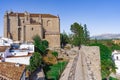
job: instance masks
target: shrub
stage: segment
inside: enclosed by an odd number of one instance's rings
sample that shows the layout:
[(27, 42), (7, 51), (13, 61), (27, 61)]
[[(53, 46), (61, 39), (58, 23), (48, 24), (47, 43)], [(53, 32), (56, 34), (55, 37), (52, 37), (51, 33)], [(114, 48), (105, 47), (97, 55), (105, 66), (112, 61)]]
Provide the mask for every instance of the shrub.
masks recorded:
[(27, 68), (30, 72), (34, 72), (37, 68), (39, 68), (41, 64), (41, 60), (42, 58), (40, 54), (41, 53), (36, 52), (34, 53), (33, 54), (33, 55), (30, 59), (30, 64)]
[(47, 47), (48, 49), (48, 41), (46, 40), (41, 40), (40, 36), (38, 35), (37, 35), (33, 36), (33, 38), (35, 47), (35, 51), (38, 52), (42, 53), (40, 54), (43, 55), (47, 52), (46, 51)]
[(58, 52), (55, 51), (51, 53), (54, 55), (57, 59), (58, 55)]

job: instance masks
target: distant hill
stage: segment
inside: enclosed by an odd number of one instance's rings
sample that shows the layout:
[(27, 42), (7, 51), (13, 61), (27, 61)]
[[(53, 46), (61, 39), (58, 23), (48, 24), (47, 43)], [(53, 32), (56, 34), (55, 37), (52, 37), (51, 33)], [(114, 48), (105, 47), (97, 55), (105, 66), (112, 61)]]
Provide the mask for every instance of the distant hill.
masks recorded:
[(120, 39), (120, 34), (103, 34), (99, 35), (96, 35), (91, 37), (91, 39)]

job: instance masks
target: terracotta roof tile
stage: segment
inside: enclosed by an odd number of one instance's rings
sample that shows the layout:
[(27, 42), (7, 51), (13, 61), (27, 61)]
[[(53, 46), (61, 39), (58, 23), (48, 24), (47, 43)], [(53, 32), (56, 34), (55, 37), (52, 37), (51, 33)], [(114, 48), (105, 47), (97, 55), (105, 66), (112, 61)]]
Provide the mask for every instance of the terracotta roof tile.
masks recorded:
[(15, 66), (15, 63), (1, 62), (0, 63), (0, 77), (5, 77), (9, 79), (10, 80), (20, 80), (22, 74), (25, 69), (25, 65), (20, 65), (19, 67)]
[(5, 52), (5, 50), (10, 46), (0, 46), (0, 52)]
[[(58, 17), (50, 14), (36, 14), (32, 13), (31, 12), (30, 17), (37, 17), (41, 16), (43, 18), (56, 18)], [(25, 15), (24, 13), (9, 13), (8, 15), (11, 16), (17, 16), (17, 15), (18, 14), (18, 16), (22, 17), (26, 16)]]

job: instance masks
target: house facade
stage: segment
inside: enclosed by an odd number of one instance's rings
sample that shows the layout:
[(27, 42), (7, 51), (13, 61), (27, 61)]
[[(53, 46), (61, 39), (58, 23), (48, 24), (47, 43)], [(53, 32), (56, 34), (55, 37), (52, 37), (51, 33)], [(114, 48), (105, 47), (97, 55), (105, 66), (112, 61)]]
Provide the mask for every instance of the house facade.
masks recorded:
[(112, 58), (117, 68), (116, 70), (116, 74), (119, 74), (120, 76), (120, 51), (115, 50), (115, 51), (112, 52)]
[(12, 11), (10, 12), (6, 12), (4, 16), (4, 37), (12, 39), (15, 41), (26, 42), (32, 42), (33, 40), (32, 41), (33, 36), (38, 35), (43, 39), (47, 40), (49, 43), (49, 47), (60, 47), (60, 20), (58, 16), (56, 16), (49, 14), (37, 14), (25, 12), (23, 13), (12, 12)]

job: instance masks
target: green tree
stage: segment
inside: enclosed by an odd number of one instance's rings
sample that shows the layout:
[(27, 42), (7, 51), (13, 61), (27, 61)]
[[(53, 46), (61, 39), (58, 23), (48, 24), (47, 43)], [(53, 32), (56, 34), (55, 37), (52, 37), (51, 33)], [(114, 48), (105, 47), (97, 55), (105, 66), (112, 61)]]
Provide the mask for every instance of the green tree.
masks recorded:
[(82, 43), (83, 45), (84, 39), (84, 31), (82, 25), (79, 24), (75, 22), (75, 23), (72, 24), (70, 29), (73, 33), (73, 45), (80, 47), (79, 48), (79, 50)]
[(62, 31), (64, 32), (60, 34), (61, 43), (61, 47), (64, 48), (65, 45), (69, 42), (69, 38), (65, 31)]
[(86, 45), (89, 44), (90, 40), (90, 34), (87, 28), (87, 26), (88, 25), (84, 24), (84, 42)]
[(68, 36), (69, 40), (69, 42), (67, 42), (73, 46), (73, 34), (69, 34)]
[(36, 52), (34, 53), (33, 54), (33, 55), (30, 59), (30, 64), (27, 68), (30, 72), (34, 72), (36, 69), (40, 67), (42, 58), (40, 54), (41, 53)]
[(115, 64), (112, 59), (111, 55), (112, 53), (110, 49), (104, 45), (99, 43), (94, 43), (96, 44), (91, 44), (91, 46), (99, 46), (100, 48), (100, 52), (101, 64), (101, 68), (102, 78), (105, 79), (109, 80), (110, 75), (111, 73), (115, 73), (116, 72), (115, 68), (116, 70)]
[(44, 48), (48, 48), (49, 44), (47, 40), (43, 40), (42, 42), (42, 46), (43, 45), (46, 47)]
[(48, 49), (48, 41), (44, 40), (41, 40), (40, 36), (39, 35), (35, 35), (33, 38), (35, 47), (35, 52), (40, 52), (43, 56), (46, 52), (47, 47)]

